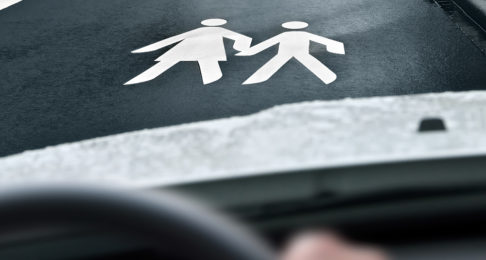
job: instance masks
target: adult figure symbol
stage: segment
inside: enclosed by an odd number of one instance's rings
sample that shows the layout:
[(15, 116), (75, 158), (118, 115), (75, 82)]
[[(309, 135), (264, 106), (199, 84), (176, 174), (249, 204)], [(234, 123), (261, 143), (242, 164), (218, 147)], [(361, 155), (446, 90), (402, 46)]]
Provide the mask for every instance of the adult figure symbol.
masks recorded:
[[(326, 84), (336, 81), (337, 75), (309, 53), (309, 49), (310, 41), (316, 42), (326, 46), (327, 51), (338, 54), (345, 54), (343, 43), (303, 31), (289, 31), (280, 34), (258, 44), (237, 54), (239, 56), (249, 56), (254, 55), (274, 45), (279, 44), (278, 54), (260, 68), (242, 84), (253, 84), (263, 82), (267, 80), (292, 58), (296, 59)], [(305, 22), (295, 21), (283, 23), (282, 27), (293, 30), (306, 28), (309, 25)]]
[(204, 26), (179, 35), (168, 38), (133, 51), (132, 53), (142, 53), (155, 51), (177, 42), (178, 44), (155, 60), (159, 62), (158, 63), (126, 83), (125, 85), (135, 84), (149, 81), (160, 75), (179, 62), (184, 61), (197, 61), (200, 67), (203, 83), (208, 84), (219, 80), (223, 75), (219, 65), (219, 61), (226, 61), (226, 51), (224, 45), (223, 38), (228, 38), (234, 40), (233, 48), (238, 51), (242, 51), (250, 47), (252, 39), (243, 35), (218, 26), (226, 24), (226, 20), (220, 19), (208, 19), (201, 22)]

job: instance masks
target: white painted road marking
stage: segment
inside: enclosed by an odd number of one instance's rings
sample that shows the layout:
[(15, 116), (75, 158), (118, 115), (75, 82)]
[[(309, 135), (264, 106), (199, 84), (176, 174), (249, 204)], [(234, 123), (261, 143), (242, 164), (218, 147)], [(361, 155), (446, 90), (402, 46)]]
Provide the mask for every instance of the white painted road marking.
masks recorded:
[[(338, 54), (345, 54), (344, 44), (340, 42), (316, 35), (303, 31), (288, 31), (273, 37), (237, 54), (239, 56), (249, 56), (254, 55), (274, 45), (279, 44), (278, 54), (265, 64), (246, 80), (243, 84), (254, 84), (263, 82), (267, 80), (292, 58), (296, 59), (326, 84), (330, 84), (331, 82), (335, 81), (338, 76), (313, 56), (309, 54), (309, 45), (311, 41), (326, 45), (327, 51)], [(308, 27), (307, 23), (299, 21), (293, 21), (282, 24), (282, 27), (289, 29), (302, 29)]]
[(235, 41), (233, 48), (238, 51), (242, 51), (249, 48), (252, 40), (251, 38), (226, 29), (218, 26), (226, 24), (226, 20), (220, 19), (208, 19), (201, 22), (205, 27), (201, 27), (163, 40), (133, 51), (133, 53), (141, 53), (154, 51), (175, 43), (180, 42), (157, 59), (158, 63), (126, 83), (124, 85), (136, 84), (152, 80), (166, 71), (176, 64), (181, 61), (198, 61), (204, 85), (217, 81), (223, 76), (219, 65), (219, 61), (226, 61), (226, 53), (224, 45), (223, 38), (228, 38)]
[(22, 1), (23, 0), (0, 0), (0, 10), (2, 10), (10, 6)]
[[(344, 44), (337, 41), (303, 31), (290, 31), (279, 34), (250, 48), (252, 38), (243, 35), (218, 26), (226, 25), (226, 20), (216, 18), (202, 21), (201, 24), (205, 26), (163, 40), (133, 51), (135, 53), (151, 52), (175, 43), (179, 43), (157, 59), (158, 63), (124, 84), (127, 85), (136, 84), (152, 80), (160, 75), (181, 61), (198, 61), (204, 85), (218, 80), (223, 76), (218, 61), (226, 61), (226, 52), (222, 38), (229, 38), (235, 41), (233, 48), (239, 51), (238, 56), (252, 56), (270, 47), (279, 44), (278, 54), (260, 68), (242, 84), (254, 84), (266, 81), (291, 59), (295, 58), (323, 82), (329, 84), (336, 80), (337, 75), (309, 53), (309, 46), (311, 41), (327, 46), (327, 51), (338, 54), (345, 54)], [(285, 29), (296, 30), (307, 28), (308, 24), (301, 21), (291, 21), (281, 24)]]

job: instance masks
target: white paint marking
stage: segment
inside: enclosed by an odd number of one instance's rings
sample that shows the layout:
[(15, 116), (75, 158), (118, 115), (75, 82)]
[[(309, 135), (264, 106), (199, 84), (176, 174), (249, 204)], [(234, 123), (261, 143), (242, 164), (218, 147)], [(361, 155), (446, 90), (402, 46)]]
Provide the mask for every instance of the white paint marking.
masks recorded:
[(282, 24), (282, 27), (289, 29), (303, 29), (309, 26), (308, 25), (308, 24), (304, 22), (298, 21), (290, 21), (292, 22), (287, 22)]
[(223, 19), (215, 18), (211, 19), (207, 19), (202, 21), (201, 24), (207, 26), (221, 26), (227, 23), (227, 21)]
[(0, 0), (0, 10), (2, 10), (10, 6), (22, 1), (23, 0)]
[(155, 51), (175, 43), (179, 43), (157, 59), (158, 63), (139, 75), (124, 84), (127, 85), (136, 84), (152, 80), (176, 64), (181, 61), (197, 61), (200, 67), (201, 74), (204, 84), (208, 84), (216, 81), (222, 77), (222, 73), (219, 65), (219, 61), (226, 61), (226, 53), (224, 45), (223, 38), (228, 38), (235, 41), (233, 48), (238, 51), (242, 51), (249, 48), (251, 44), (252, 38), (237, 33), (218, 26), (224, 25), (226, 20), (214, 18), (216, 19), (208, 19), (201, 22), (206, 27), (202, 27), (163, 40), (133, 51), (132, 53), (141, 53)]
[[(316, 42), (326, 46), (327, 51), (338, 54), (345, 54), (344, 44), (340, 42), (316, 35), (303, 31), (288, 31), (280, 34), (258, 44), (237, 54), (239, 56), (249, 56), (254, 55), (274, 45), (279, 44), (278, 54), (265, 64), (246, 80), (243, 84), (254, 84), (263, 82), (267, 80), (292, 58), (295, 58), (326, 84), (329, 84), (338, 78), (335, 74), (318, 60), (309, 54), (309, 49), (310, 41)], [(282, 27), (289, 29), (302, 29), (307, 27), (308, 23), (297, 21), (282, 23)]]

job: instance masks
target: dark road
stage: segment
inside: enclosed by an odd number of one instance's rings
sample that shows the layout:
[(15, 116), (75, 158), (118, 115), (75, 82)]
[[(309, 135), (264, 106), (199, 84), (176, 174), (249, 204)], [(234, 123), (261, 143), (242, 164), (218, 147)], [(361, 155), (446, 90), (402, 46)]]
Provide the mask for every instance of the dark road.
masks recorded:
[[(437, 6), (422, 0), (361, 0), (251, 1), (233, 0), (222, 1), (198, 0), (191, 1), (127, 0), (26, 0), (0, 11), (0, 156), (57, 144), (130, 131), (254, 113), (276, 105), (305, 101), (452, 91), (460, 91), (486, 89), (486, 57)], [(197, 62), (188, 61), (180, 62), (153, 80), (129, 86), (123, 84), (154, 65), (157, 58), (175, 46), (171, 45), (152, 52), (135, 54), (130, 52), (161, 40), (201, 27), (201, 21), (210, 18), (221, 18), (228, 21), (224, 28), (252, 38), (252, 46), (286, 31), (280, 24), (289, 21), (306, 21), (310, 26), (305, 31), (344, 43), (346, 55), (330, 53), (320, 44), (311, 44), (309, 52), (337, 75), (336, 81), (326, 85), (296, 60), (292, 59), (267, 81), (257, 84), (241, 85), (247, 78), (278, 53), (278, 46), (274, 46), (252, 56), (237, 56), (231, 39), (225, 40), (227, 60), (219, 62), (223, 76), (217, 81), (204, 85)]]

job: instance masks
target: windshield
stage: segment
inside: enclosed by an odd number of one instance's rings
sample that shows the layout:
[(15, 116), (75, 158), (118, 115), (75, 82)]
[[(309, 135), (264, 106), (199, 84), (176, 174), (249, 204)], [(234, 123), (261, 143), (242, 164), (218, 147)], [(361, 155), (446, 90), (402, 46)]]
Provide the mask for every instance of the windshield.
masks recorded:
[(250, 1), (232, 0), (225, 1), (91, 0), (0, 0), (0, 168), (4, 180), (82, 178), (130, 183), (174, 182), (313, 168), (484, 153), (486, 145), (481, 133), (484, 129), (484, 109), (482, 105), (486, 100), (486, 58), (484, 50), (484, 14), (474, 1), (458, 1), (458, 6), (441, 6), (433, 1), (363, 0)]

